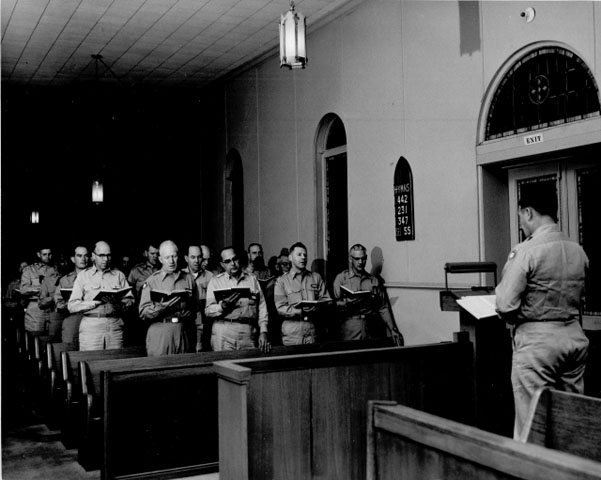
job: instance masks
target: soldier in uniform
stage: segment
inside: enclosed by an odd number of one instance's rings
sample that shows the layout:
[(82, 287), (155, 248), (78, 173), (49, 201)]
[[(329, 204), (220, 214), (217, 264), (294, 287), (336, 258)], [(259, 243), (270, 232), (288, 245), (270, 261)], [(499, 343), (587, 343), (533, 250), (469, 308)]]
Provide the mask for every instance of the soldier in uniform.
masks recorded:
[[(267, 336), (268, 328), (268, 317), (267, 306), (256, 277), (243, 271), (240, 266), (238, 257), (233, 247), (225, 247), (220, 252), (222, 268), (226, 271), (213, 277), (207, 287), (207, 302), (205, 310), (206, 315), (213, 319), (211, 343), (213, 350), (234, 350), (259, 347), (263, 351), (269, 351), (271, 347)], [(249, 287), (250, 297), (243, 296), (237, 292), (230, 293), (221, 300), (217, 300), (214, 291), (228, 289), (233, 287)]]
[(66, 316), (62, 323), (61, 339), (63, 343), (67, 343), (71, 344), (77, 349), (79, 349), (79, 327), (83, 314), (79, 313), (69, 314), (67, 303), (61, 290), (64, 289), (72, 289), (76, 278), (78, 274), (89, 266), (89, 256), (88, 249), (83, 246), (77, 246), (74, 251), (74, 255), (70, 258), (75, 267), (73, 271), (59, 278), (57, 287), (54, 294), (54, 301), (56, 306), (56, 310)]
[(25, 329), (30, 332), (36, 335), (44, 335), (48, 332), (49, 320), (47, 313), (39, 308), (38, 302), (42, 285), (46, 276), (56, 276), (56, 271), (52, 264), (52, 250), (49, 248), (42, 248), (36, 253), (40, 261), (27, 266), (23, 271), (21, 277), (20, 290), (21, 296), (25, 299), (26, 309), (24, 319)]
[[(199, 306), (193, 331), (189, 334), (190, 346), (193, 351), (210, 350), (210, 327), (205, 316), (204, 311), (206, 304), (206, 293), (209, 281), (214, 275), (203, 268), (203, 254), (200, 246), (189, 246), (187, 255), (185, 255), (185, 259), (188, 266), (182, 270), (192, 275), (196, 283), (198, 292)], [(209, 329), (209, 335), (205, 335), (205, 328)]]
[(341, 336), (343, 340), (357, 340), (380, 337), (387, 329), (397, 346), (402, 346), (404, 342), (402, 336), (395, 323), (388, 305), (386, 293), (378, 278), (372, 275), (365, 270), (367, 259), (367, 250), (362, 244), (354, 244), (349, 251), (350, 268), (338, 274), (333, 282), (333, 292), (341, 318)]
[(96, 243), (92, 256), (93, 265), (79, 273), (76, 277), (68, 304), (70, 314), (80, 313), (84, 314), (79, 327), (79, 342), (80, 350), (97, 350), (122, 348), (124, 344), (124, 317), (128, 309), (132, 307), (134, 300), (131, 290), (119, 296), (98, 292), (121, 290), (130, 287), (123, 273), (119, 270), (111, 268), (111, 249), (107, 242), (100, 241)]
[(317, 303), (313, 306), (308, 306), (300, 308), (297, 304), (302, 301), (329, 301), (330, 297), (323, 279), (318, 273), (307, 270), (307, 249), (303, 243), (297, 242), (289, 248), (289, 259), (291, 263), (291, 270), (277, 278), (274, 290), (274, 299), (276, 308), (282, 319), (281, 332), (283, 345), (291, 345), (316, 343), (320, 334), (325, 330), (323, 311), (324, 303)]
[(523, 430), (533, 395), (539, 388), (546, 387), (576, 393), (584, 393), (584, 374), (589, 342), (581, 327), (581, 312), (585, 279), (585, 270), (588, 265), (588, 258), (580, 245), (568, 239), (560, 230), (556, 222), (558, 206), (555, 184), (545, 182), (524, 186), (518, 203), (520, 227), (527, 239), (512, 250), (503, 270), (502, 280), (496, 288), (496, 305), (501, 317), (513, 325), (513, 353), (511, 377), (513, 388), (515, 408), (514, 438), (519, 438)]
[(185, 353), (189, 350), (187, 333), (190, 329), (190, 325), (194, 326), (199, 300), (195, 280), (191, 274), (178, 269), (178, 248), (174, 242), (168, 240), (161, 243), (159, 250), (159, 258), (162, 268), (148, 277), (141, 290), (139, 313), (141, 319), (150, 323), (147, 331), (146, 340), (147, 355), (152, 356), (167, 355)]

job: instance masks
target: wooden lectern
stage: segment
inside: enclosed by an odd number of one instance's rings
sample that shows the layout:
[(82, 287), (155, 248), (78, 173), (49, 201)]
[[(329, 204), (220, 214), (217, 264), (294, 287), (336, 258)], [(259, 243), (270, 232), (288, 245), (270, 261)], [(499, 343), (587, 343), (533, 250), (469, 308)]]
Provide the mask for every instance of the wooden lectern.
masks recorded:
[[(494, 313), (494, 290), (497, 278), (496, 273), (497, 267), (494, 262), (459, 262), (461, 263), (445, 263), (445, 290), (440, 292), (441, 311), (459, 311), (460, 330), (468, 333), (474, 349), (474, 385), (476, 412), (476, 427), (505, 436), (513, 436), (514, 408), (511, 381), (511, 367), (512, 349), (510, 332), (505, 322)], [(488, 273), (494, 275), (494, 285), (457, 289), (448, 289), (448, 274), (465, 274), (467, 273)]]

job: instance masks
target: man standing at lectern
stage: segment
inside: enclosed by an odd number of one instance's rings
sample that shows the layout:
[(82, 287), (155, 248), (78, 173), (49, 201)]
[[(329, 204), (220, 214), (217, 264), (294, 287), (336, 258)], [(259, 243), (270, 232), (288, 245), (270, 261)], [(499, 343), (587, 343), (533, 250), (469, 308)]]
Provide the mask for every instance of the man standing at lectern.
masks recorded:
[(519, 438), (522, 433), (532, 397), (538, 388), (547, 387), (570, 392), (583, 393), (583, 379), (589, 342), (580, 325), (581, 309), (584, 289), (585, 269), (588, 265), (588, 258), (580, 245), (568, 239), (560, 230), (556, 222), (557, 208), (557, 195), (554, 183), (542, 182), (523, 186), (518, 204), (520, 227), (527, 239), (512, 250), (503, 270), (502, 282), (496, 288), (497, 311), (513, 326), (513, 354), (511, 375), (515, 402), (515, 415), (514, 438)]

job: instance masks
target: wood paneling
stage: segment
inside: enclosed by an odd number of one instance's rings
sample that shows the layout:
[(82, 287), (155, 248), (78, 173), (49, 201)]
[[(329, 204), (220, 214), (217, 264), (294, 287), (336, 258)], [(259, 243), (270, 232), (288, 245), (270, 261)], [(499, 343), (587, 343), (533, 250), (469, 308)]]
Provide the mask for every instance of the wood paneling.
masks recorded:
[(372, 440), (367, 454), (371, 459), (369, 465), (373, 467), (367, 474), (367, 480), (430, 479), (461, 480), (468, 479), (489, 480), (522, 478), (544, 480), (601, 479), (601, 463), (595, 462), (534, 445), (525, 444), (485, 431), (400, 405), (395, 406), (375, 404), (373, 408), (372, 422), (367, 430)]
[[(245, 439), (249, 462), (245, 471), (232, 473), (228, 470), (220, 469), (221, 480), (264, 479), (364, 479), (365, 475), (366, 423), (367, 401), (371, 399), (409, 399), (416, 407), (448, 412), (452, 418), (463, 419), (473, 416), (473, 398), (469, 374), (472, 365), (471, 344), (462, 342), (407, 347), (270, 358), (270, 359), (217, 362), (214, 367), (219, 377), (219, 389), (240, 404), (231, 407), (236, 413), (237, 422), (228, 421), (228, 413), (220, 409), (220, 438)], [(220, 449), (220, 464), (225, 466), (237, 462), (236, 451)], [(408, 391), (418, 389), (419, 393), (415, 395)], [(404, 385), (402, 379), (410, 380)]]
[[(389, 351), (392, 343), (390, 339), (372, 341), (334, 342), (327, 344), (276, 347), (268, 354), (263, 354), (258, 349), (204, 353), (107, 361), (89, 362), (89, 371), (102, 376), (102, 400), (94, 398), (102, 407), (104, 442), (103, 478), (107, 480), (121, 478), (160, 478), (195, 475), (218, 469), (219, 452), (227, 450), (230, 460), (220, 465), (220, 474), (237, 479), (240, 471), (248, 471), (249, 463), (270, 469), (272, 464), (267, 461), (271, 451), (281, 452), (279, 469), (286, 473), (279, 478), (290, 478), (291, 472), (300, 472), (301, 477), (310, 470), (309, 454), (305, 459), (296, 455), (300, 444), (310, 444), (310, 387), (308, 378), (297, 377), (290, 391), (283, 395), (277, 385), (283, 382), (282, 372), (265, 369), (263, 383), (254, 384), (249, 390), (245, 390), (246, 368), (238, 367), (236, 382), (241, 391), (234, 388), (218, 393), (214, 362), (218, 360), (251, 359), (261, 363), (270, 358), (284, 359), (291, 355), (303, 357), (313, 352), (347, 351), (359, 348), (388, 347), (375, 350)], [(270, 407), (270, 414), (251, 418), (252, 423), (258, 425), (259, 438), (253, 451), (246, 449), (246, 433), (247, 416), (245, 403), (249, 396)], [(226, 432), (236, 428), (237, 435), (218, 435), (218, 412), (224, 412), (220, 420)], [(281, 425), (290, 426), (282, 434)], [(304, 412), (297, 417), (289, 412)]]
[(533, 399), (522, 437), (524, 441), (580, 456), (601, 462), (601, 399), (545, 388), (538, 391)]

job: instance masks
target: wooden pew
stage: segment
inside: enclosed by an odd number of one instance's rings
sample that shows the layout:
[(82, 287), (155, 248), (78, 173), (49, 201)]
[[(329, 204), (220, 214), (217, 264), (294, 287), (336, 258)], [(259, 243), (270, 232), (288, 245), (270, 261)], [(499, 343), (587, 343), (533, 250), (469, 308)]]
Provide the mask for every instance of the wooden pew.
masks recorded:
[(219, 400), (219, 480), (234, 480), (281, 478), (292, 480), (321, 479), (364, 480), (366, 471), (365, 456), (367, 400), (380, 398), (393, 400), (443, 416), (464, 422), (473, 422), (475, 411), (472, 383), (472, 345), (468, 342), (449, 342), (437, 344), (375, 350), (355, 351), (264, 359), (217, 362), (214, 367), (218, 376)]
[(25, 337), (27, 350), (25, 368), (25, 391), (28, 398), (30, 400), (35, 411), (42, 412), (44, 409), (43, 397), (45, 392), (44, 387), (44, 381), (46, 373), (46, 364), (44, 356), (45, 346), (51, 339), (47, 336), (35, 335), (30, 332), (26, 332)]
[(584, 480), (601, 478), (601, 463), (531, 444), (527, 444), (434, 415), (401, 405), (392, 405), (388, 402), (377, 402), (371, 402), (368, 408), (367, 451), (367, 480), (420, 479), (443, 479), (448, 480), (483, 479), (490, 480), (513, 479), (540, 480)]
[(53, 430), (60, 427), (60, 417), (62, 413), (64, 395), (65, 395), (63, 388), (61, 362), (61, 352), (74, 350), (75, 347), (71, 344), (50, 342), (45, 345), (45, 368), (43, 401), (45, 406), (44, 413), (45, 422), (49, 429)]
[(532, 400), (529, 414), (523, 431), (520, 440), (526, 442), (569, 453), (601, 462), (601, 399), (547, 388), (538, 390)]
[(63, 412), (61, 416), (61, 440), (66, 448), (73, 448), (77, 446), (81, 433), (80, 429), (81, 423), (79, 416), (81, 413), (80, 405), (82, 401), (80, 394), (81, 388), (79, 384), (79, 375), (76, 374), (78, 367), (80, 361), (101, 359), (105, 358), (131, 358), (145, 356), (146, 352), (145, 347), (139, 346), (119, 349), (84, 351), (61, 351), (61, 368), (63, 376), (62, 380), (64, 389)]
[(102, 385), (103, 458), (102, 475), (103, 480), (132, 478), (143, 479), (181, 477), (216, 471), (218, 467), (217, 380), (213, 365), (216, 360), (248, 358), (270, 358), (285, 355), (306, 355), (317, 352), (348, 351), (358, 349), (380, 347), (377, 351), (391, 349), (392, 343), (390, 339), (372, 341), (336, 342), (312, 345), (303, 345), (288, 347), (274, 347), (270, 354), (262, 354), (258, 349), (235, 351), (215, 352), (135, 359), (127, 363), (123, 361), (92, 362), (88, 364), (90, 370), (101, 371)]

